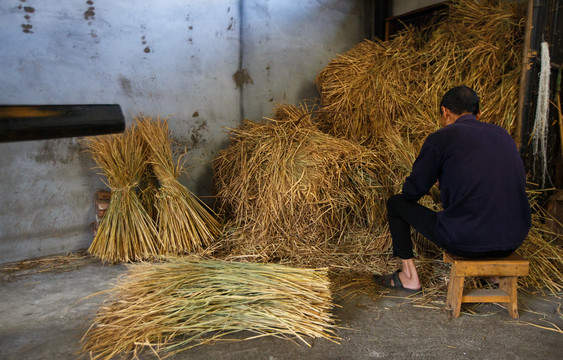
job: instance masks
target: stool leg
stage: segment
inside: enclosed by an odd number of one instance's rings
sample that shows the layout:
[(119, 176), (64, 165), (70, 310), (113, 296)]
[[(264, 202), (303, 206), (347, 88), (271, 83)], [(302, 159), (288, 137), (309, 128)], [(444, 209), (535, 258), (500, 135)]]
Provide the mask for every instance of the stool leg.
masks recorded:
[(452, 268), (448, 288), (446, 303), (448, 309), (450, 309), (453, 317), (458, 318), (460, 314), (461, 302), (462, 297), (463, 293), (464, 281), (464, 277), (460, 276), (456, 276), (455, 268), (455, 264), (452, 264)]
[(508, 312), (511, 317), (516, 319), (518, 318), (517, 295), (517, 277), (514, 276), (510, 277), (501, 277), (499, 280), (499, 288), (504, 291), (509, 295), (510, 301), (507, 305)]

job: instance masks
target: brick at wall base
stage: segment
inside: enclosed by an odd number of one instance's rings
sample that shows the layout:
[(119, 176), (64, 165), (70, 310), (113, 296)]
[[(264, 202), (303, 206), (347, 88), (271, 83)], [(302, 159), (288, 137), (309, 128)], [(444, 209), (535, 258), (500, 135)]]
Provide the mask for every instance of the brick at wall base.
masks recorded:
[(94, 202), (96, 214), (96, 221), (90, 225), (93, 230), (95, 236), (96, 234), (100, 223), (108, 209), (111, 197), (111, 191), (100, 190), (95, 193)]

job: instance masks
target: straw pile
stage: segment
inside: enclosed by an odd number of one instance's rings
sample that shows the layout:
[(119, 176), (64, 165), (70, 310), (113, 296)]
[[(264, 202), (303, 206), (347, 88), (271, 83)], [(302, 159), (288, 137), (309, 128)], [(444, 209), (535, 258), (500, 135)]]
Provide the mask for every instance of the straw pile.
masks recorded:
[[(399, 191), (425, 138), (439, 127), (438, 114), (440, 97), (453, 86), (464, 84), (474, 88), (481, 98), (482, 121), (496, 123), (512, 133), (515, 129), (521, 62), (524, 15), (524, 4), (502, 1), (461, 0), (452, 2), (444, 20), (422, 29), (409, 28), (387, 42), (364, 41), (348, 52), (334, 59), (316, 78), (321, 95), (321, 109), (325, 113), (317, 118), (322, 128), (338, 137), (354, 140), (374, 150), (380, 160), (389, 165), (386, 171), (378, 172), (377, 180), (388, 195)], [(553, 243), (553, 238), (546, 229), (545, 220), (548, 216), (538, 205), (537, 193), (529, 189), (530, 202), (534, 210), (532, 231), (519, 251), (531, 261), (530, 276), (521, 279), (522, 285), (537, 288), (547, 288), (556, 294), (563, 286), (563, 250)], [(436, 263), (440, 261), (440, 252), (435, 246), (418, 235), (416, 248), (420, 258), (419, 263), (425, 288), (438, 290), (442, 285), (447, 269), (435, 269)], [(434, 196), (422, 199), (425, 205), (439, 209), (432, 199), (436, 197), (437, 190), (433, 189)], [(378, 214), (384, 222), (385, 212)]]
[(147, 147), (138, 132), (138, 128), (134, 126), (122, 134), (107, 135), (87, 138), (84, 142), (87, 150), (91, 155), (107, 179), (107, 184), (112, 192), (109, 207), (101, 222), (95, 237), (88, 251), (101, 259), (112, 263), (134, 261), (149, 259), (157, 255), (161, 246), (156, 225), (145, 209), (136, 190), (146, 170)]
[(215, 185), (224, 210), (234, 219), (229, 225), (231, 233), (223, 243), (231, 256), (244, 255), (259, 261), (279, 261), (302, 265), (310, 264), (309, 259), (319, 266), (319, 255), (331, 250), (330, 240), (339, 238), (348, 230), (360, 227), (371, 228), (378, 225), (374, 214), (381, 212), (382, 201), (378, 197), (375, 169), (381, 166), (371, 151), (353, 142), (336, 138), (320, 131), (313, 125), (310, 114), (304, 106), (288, 106), (278, 106), (275, 112), (275, 119), (263, 124), (246, 121), (240, 128), (230, 130), (230, 146), (219, 153), (213, 164)]
[(516, 116), (522, 45), (524, 17), (522, 4), (504, 1), (461, 0), (451, 3), (446, 19), (423, 29), (409, 28), (388, 41), (364, 41), (346, 53), (333, 60), (318, 75), (316, 81), (321, 94), (321, 110), (328, 111), (322, 120), (327, 123), (331, 133), (337, 136), (355, 140), (370, 147), (378, 147), (380, 139), (387, 136), (390, 127), (417, 144), (438, 127), (438, 106), (442, 95), (453, 86), (464, 84), (475, 89), (482, 99), (483, 120), (492, 122), (512, 130)]
[[(219, 223), (208, 207), (204, 204), (184, 186), (178, 180), (182, 170), (180, 158), (175, 165), (173, 158), (168, 128), (167, 118), (154, 120), (146, 115), (140, 115), (136, 119), (139, 130), (149, 150), (148, 161), (152, 167), (145, 181), (147, 185), (146, 191), (148, 194), (147, 198), (153, 198), (157, 224), (162, 245), (160, 254), (180, 254), (200, 252), (211, 244), (215, 237), (220, 234)], [(146, 206), (151, 205), (150, 200)]]
[[(248, 122), (239, 129), (231, 130), (231, 145), (219, 155), (214, 165), (215, 178), (224, 208), (231, 211), (233, 231), (225, 242), (232, 258), (260, 261), (281, 261), (308, 266), (323, 265), (339, 271), (366, 273), (384, 273), (397, 264), (390, 256), (384, 201), (391, 195), (399, 192), (427, 135), (439, 128), (439, 102), (443, 94), (453, 86), (465, 84), (474, 88), (481, 97), (482, 120), (500, 125), (510, 132), (514, 131), (518, 98), (524, 18), (523, 4), (503, 1), (463, 0), (452, 2), (443, 20), (423, 29), (408, 28), (389, 41), (364, 41), (348, 52), (339, 56), (318, 74), (316, 81), (321, 94), (321, 102), (314, 119), (307, 115), (308, 109), (287, 106), (276, 109), (273, 123), (261, 124)], [(563, 283), (563, 250), (551, 242), (551, 236), (545, 229), (545, 213), (540, 212), (536, 197), (530, 190), (531, 203), (534, 208), (533, 227), (528, 238), (520, 250), (532, 263), (530, 276), (521, 279), (523, 286), (546, 287), (557, 293)], [(448, 266), (441, 266), (441, 250), (417, 235), (415, 248), (422, 277), (429, 294), (443, 293), (444, 278), (448, 276)], [(420, 201), (425, 205), (439, 211), (438, 190), (432, 189), (431, 194)], [(355, 155), (342, 151), (348, 149), (359, 149), (366, 154), (362, 161), (355, 163)], [(359, 226), (368, 225), (363, 233), (348, 225), (356, 221)], [(350, 168), (355, 168), (356, 181), (348, 181)]]
[(532, 227), (528, 236), (521, 247), (516, 251), (530, 261), (530, 272), (528, 276), (518, 279), (522, 286), (541, 291), (547, 290), (553, 294), (561, 294), (563, 291), (563, 247), (556, 242), (561, 240), (558, 234), (553, 233), (547, 224), (546, 220), (558, 221), (546, 212), (537, 199), (541, 194), (541, 192), (533, 191), (529, 191), (529, 196), (532, 209)]
[(337, 341), (333, 319), (330, 311), (333, 306), (326, 269), (301, 269), (269, 264), (241, 263), (177, 258), (165, 263), (132, 265), (128, 273), (112, 291), (112, 296), (99, 310), (94, 323), (83, 338), (83, 351), (88, 352), (93, 359), (109, 359), (118, 355), (135, 357), (144, 349), (149, 349), (156, 353), (172, 354), (195, 346), (216, 341), (243, 330), (253, 333), (247, 339), (265, 336), (274, 336), (293, 340), (298, 339), (306, 343), (306, 337), (321, 338)]
[(491, 122), (504, 127), (509, 131), (514, 131), (518, 99), (524, 17), (522, 4), (503, 1), (462, 0), (452, 2), (447, 13), (442, 15), (443, 20), (422, 29), (407, 28), (389, 41), (364, 41), (346, 53), (331, 61), (328, 66), (319, 73), (316, 80), (321, 96), (321, 110), (325, 113), (318, 117), (319, 126), (337, 137), (354, 140), (376, 151), (378, 156), (388, 167), (388, 171), (381, 172), (378, 181), (389, 190), (388, 195), (399, 192), (405, 177), (409, 174), (414, 160), (427, 136), (439, 128), (439, 102), (443, 94), (452, 87), (463, 84), (474, 88), (481, 98), (482, 121)]

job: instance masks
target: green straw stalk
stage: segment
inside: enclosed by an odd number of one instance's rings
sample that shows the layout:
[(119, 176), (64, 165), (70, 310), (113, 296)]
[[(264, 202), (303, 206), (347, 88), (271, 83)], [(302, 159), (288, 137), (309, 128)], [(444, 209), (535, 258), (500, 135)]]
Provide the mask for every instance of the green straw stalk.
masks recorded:
[(113, 291), (113, 295), (100, 309), (92, 326), (83, 338), (83, 350), (91, 355), (93, 359), (109, 359), (117, 355), (134, 357), (144, 349), (150, 348), (158, 353), (168, 355), (199, 345), (226, 338), (230, 334), (246, 331), (251, 333), (247, 337), (273, 336), (290, 339), (297, 339), (307, 344), (307, 338), (324, 338), (336, 342), (334, 319), (330, 311), (333, 307), (326, 269), (304, 269), (272, 264), (241, 263), (180, 258), (170, 258), (168, 262), (157, 264), (134, 264)]

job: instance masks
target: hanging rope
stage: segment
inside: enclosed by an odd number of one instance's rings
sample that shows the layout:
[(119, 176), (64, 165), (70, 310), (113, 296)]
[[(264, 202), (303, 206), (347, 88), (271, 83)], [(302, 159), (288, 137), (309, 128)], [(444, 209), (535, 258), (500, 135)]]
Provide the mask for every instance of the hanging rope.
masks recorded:
[(546, 174), (549, 180), (549, 176), (547, 173), (547, 146), (549, 110), (549, 90), (550, 68), (550, 60), (548, 44), (547, 42), (542, 42), (541, 47), (541, 65), (539, 79), (538, 94), (535, 121), (533, 131), (534, 171), (535, 169), (535, 163), (538, 158), (541, 162), (540, 167), (541, 173), (542, 189), (545, 185)]

